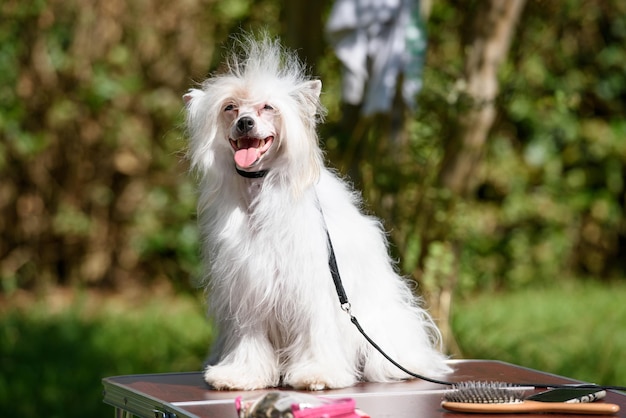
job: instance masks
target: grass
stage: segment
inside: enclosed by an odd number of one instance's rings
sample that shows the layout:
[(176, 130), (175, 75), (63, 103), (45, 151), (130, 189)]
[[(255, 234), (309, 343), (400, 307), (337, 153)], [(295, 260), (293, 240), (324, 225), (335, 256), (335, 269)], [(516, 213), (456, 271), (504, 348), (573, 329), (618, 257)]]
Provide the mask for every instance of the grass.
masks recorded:
[(206, 355), (211, 329), (204, 317), (202, 303), (189, 296), (154, 295), (150, 300), (130, 297), (106, 297), (90, 294), (66, 295), (57, 294), (44, 299), (8, 302), (0, 311), (0, 413), (5, 416), (34, 417), (105, 417), (113, 415), (113, 408), (102, 403), (102, 377), (127, 374), (199, 370)]
[[(88, 293), (56, 291), (42, 298), (18, 295), (0, 301), (0, 414), (25, 418), (46, 417), (106, 417), (112, 415), (112, 408), (102, 403), (101, 377), (126, 374), (200, 370), (212, 335), (200, 297), (183, 294), (173, 295), (170, 291), (150, 293), (150, 298), (127, 295), (108, 296)], [(486, 294), (460, 301), (455, 306), (453, 326), (466, 358), (484, 358), (497, 359), (597, 383), (626, 385), (626, 359), (621, 355), (626, 349), (626, 284), (612, 285), (577, 284), (569, 287)]]
[(626, 350), (626, 283), (600, 284), (592, 282), (575, 282), (544, 289), (529, 289), (512, 293), (498, 294), (486, 294), (457, 303), (453, 317), (453, 330), (466, 358), (487, 358), (498, 359), (582, 380), (601, 384), (626, 385), (626, 358), (623, 354)]

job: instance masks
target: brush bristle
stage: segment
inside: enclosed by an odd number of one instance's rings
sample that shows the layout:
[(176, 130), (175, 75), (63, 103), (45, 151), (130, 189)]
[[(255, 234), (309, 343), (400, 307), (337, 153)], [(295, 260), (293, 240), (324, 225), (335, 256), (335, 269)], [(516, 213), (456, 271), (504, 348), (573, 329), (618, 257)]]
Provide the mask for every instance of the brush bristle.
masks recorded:
[(498, 382), (489, 382), (471, 381), (469, 382), (463, 382), (453, 385), (451, 390), (444, 394), (444, 401), (450, 402), (469, 403), (518, 403), (523, 401), (524, 392), (524, 388), (506, 383)]

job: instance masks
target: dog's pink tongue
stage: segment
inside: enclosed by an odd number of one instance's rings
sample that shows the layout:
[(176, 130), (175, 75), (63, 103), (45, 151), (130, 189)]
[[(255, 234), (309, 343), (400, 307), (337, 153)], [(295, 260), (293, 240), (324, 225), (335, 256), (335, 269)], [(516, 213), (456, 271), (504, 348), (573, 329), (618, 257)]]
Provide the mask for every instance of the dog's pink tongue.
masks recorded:
[(240, 149), (235, 152), (234, 158), (237, 165), (242, 168), (248, 168), (257, 161), (260, 157), (260, 149), (252, 147), (250, 148), (246, 148)]

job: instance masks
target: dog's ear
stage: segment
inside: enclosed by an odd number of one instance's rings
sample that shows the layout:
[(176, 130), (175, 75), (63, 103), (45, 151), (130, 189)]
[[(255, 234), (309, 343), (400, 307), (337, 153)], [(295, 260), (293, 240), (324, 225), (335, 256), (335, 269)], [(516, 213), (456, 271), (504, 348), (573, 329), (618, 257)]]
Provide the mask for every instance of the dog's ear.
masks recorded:
[(306, 110), (307, 116), (313, 116), (317, 114), (322, 114), (320, 99), (322, 84), (320, 80), (310, 80), (306, 81), (299, 85), (299, 93), (303, 104)]
[(315, 99), (319, 98), (319, 97), (321, 93), (322, 84), (321, 80), (311, 80), (304, 83), (304, 89), (308, 91), (311, 96)]
[(190, 89), (187, 93), (182, 96), (183, 100), (186, 106), (189, 107), (191, 106), (191, 102), (197, 97), (203, 96), (205, 94), (204, 91), (197, 89)]

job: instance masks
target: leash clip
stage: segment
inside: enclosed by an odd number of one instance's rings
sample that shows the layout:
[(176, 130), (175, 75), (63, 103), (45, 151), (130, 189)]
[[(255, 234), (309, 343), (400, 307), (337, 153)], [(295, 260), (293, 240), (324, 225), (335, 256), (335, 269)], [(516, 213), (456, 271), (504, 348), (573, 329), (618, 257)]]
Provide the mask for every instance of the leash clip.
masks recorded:
[(341, 305), (341, 309), (345, 312), (352, 316), (351, 310), (351, 306), (350, 302), (346, 302)]

